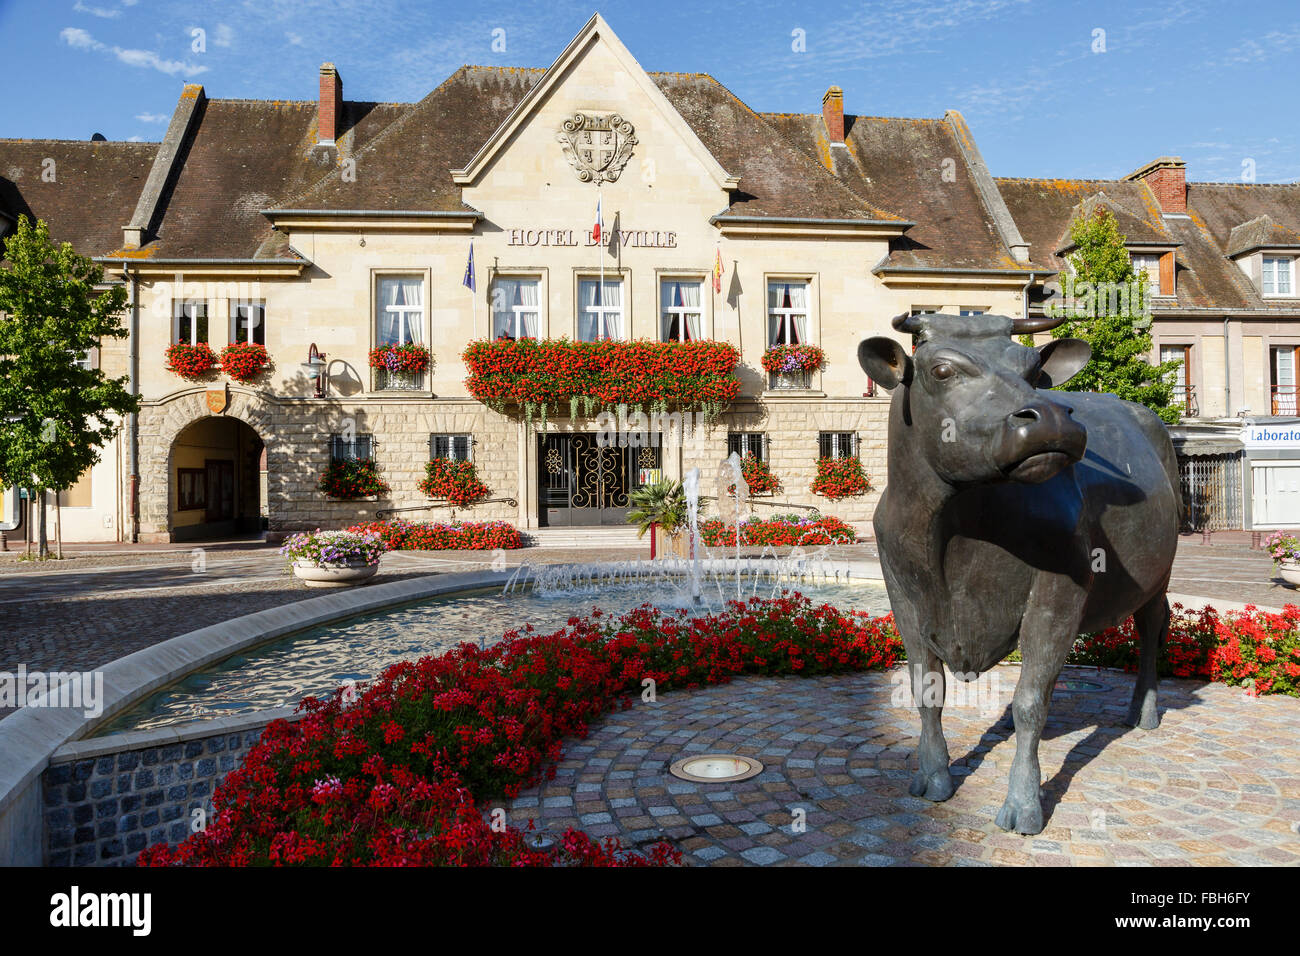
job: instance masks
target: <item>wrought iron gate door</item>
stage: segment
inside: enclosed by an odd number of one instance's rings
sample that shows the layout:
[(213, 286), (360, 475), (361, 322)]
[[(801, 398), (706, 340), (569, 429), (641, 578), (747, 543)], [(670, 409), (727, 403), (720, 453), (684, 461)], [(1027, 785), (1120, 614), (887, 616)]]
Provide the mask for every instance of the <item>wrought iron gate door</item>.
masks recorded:
[(647, 470), (659, 468), (659, 448), (601, 447), (597, 435), (581, 434), (551, 434), (540, 439), (540, 517), (547, 526), (624, 525), (630, 506), (630, 492), (641, 484)]

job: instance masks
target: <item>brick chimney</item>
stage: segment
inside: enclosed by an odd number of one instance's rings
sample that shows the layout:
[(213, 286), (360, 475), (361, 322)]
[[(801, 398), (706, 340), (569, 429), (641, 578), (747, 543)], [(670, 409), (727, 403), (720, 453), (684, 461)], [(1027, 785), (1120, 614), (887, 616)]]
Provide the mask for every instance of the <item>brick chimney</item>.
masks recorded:
[(845, 134), (843, 106), (843, 90), (835, 85), (828, 89), (823, 98), (822, 113), (829, 141), (833, 144), (838, 143), (843, 143)]
[(333, 63), (326, 62), (320, 66), (320, 89), (318, 131), (318, 144), (330, 145), (334, 143), (339, 129), (343, 103), (341, 78)]
[(1185, 164), (1179, 157), (1160, 157), (1123, 178), (1132, 181), (1143, 181), (1150, 187), (1164, 213), (1187, 214)]

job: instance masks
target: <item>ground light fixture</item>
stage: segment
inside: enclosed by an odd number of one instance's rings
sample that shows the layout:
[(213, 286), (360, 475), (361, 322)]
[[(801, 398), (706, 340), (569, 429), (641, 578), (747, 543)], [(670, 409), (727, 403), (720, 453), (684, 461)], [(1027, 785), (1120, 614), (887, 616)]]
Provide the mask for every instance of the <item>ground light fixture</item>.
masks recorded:
[(315, 377), (315, 397), (322, 398), (325, 394), (325, 377), (327, 366), (325, 354), (319, 351), (315, 343), (311, 343), (308, 358), (301, 366), (310, 372)]
[(674, 776), (688, 781), (706, 783), (731, 782), (748, 779), (762, 772), (764, 768), (761, 762), (752, 757), (741, 755), (716, 753), (685, 757), (674, 762), (670, 768), (670, 773)]

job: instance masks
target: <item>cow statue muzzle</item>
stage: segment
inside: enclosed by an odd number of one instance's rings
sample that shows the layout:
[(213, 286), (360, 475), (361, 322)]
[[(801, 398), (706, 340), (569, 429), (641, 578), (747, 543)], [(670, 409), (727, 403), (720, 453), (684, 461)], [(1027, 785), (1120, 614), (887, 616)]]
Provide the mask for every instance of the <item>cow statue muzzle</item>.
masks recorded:
[(1009, 415), (994, 453), (994, 460), (1002, 474), (1010, 480), (1035, 484), (1048, 480), (1069, 465), (1082, 459), (1087, 445), (1087, 432), (1084, 426), (1074, 420), (1069, 406), (1050, 400), (1036, 399)]

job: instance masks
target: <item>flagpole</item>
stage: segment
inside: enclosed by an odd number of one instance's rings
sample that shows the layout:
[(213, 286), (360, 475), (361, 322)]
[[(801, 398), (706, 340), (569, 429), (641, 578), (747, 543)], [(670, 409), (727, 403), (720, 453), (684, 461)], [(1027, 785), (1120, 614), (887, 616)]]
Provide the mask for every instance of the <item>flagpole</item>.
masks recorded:
[(604, 268), (602, 246), (605, 240), (603, 222), (603, 207), (601, 203), (600, 181), (599, 178), (597, 182), (598, 194), (598, 210), (597, 223), (600, 230), (600, 241), (596, 243), (599, 261), (599, 291), (598, 300), (601, 306), (600, 317), (600, 331), (605, 332), (607, 328), (605, 320), (604, 301)]

